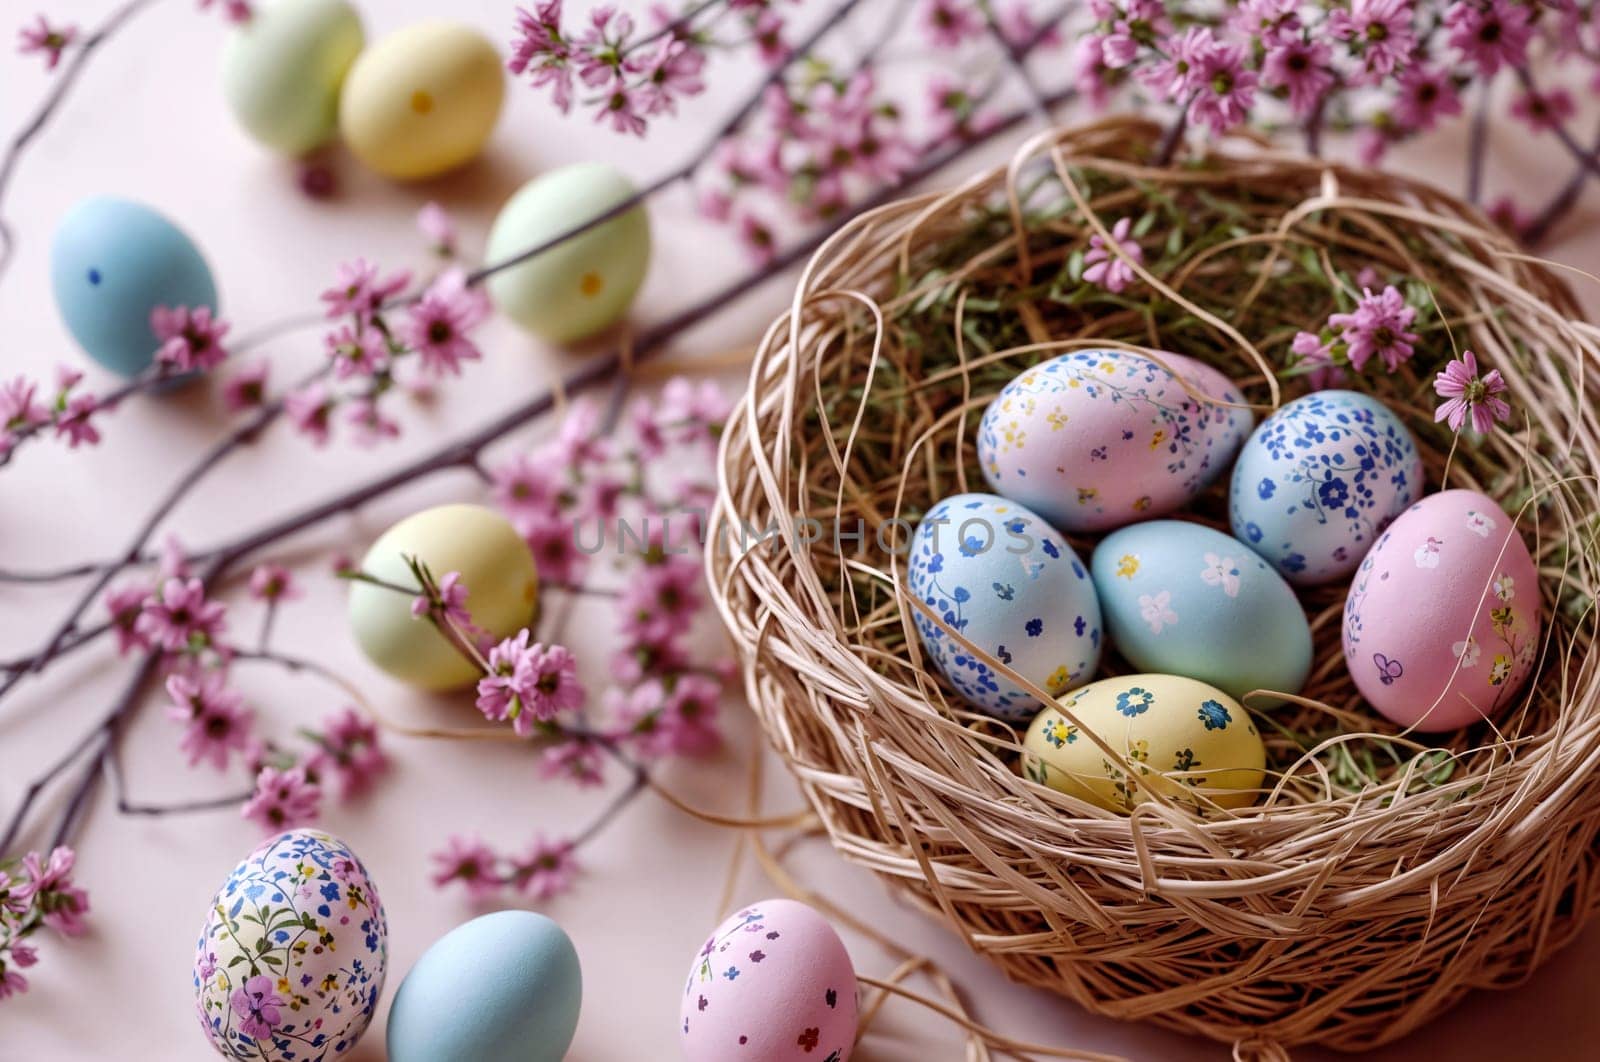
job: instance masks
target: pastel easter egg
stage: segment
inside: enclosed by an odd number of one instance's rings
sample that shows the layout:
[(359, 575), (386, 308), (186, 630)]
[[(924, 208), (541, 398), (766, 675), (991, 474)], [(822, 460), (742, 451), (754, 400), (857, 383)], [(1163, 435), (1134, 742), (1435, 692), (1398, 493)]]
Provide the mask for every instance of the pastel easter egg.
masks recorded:
[(1160, 355), (1172, 372), (1148, 357), (1124, 351), (1094, 349), (1064, 354), (1021, 372), (988, 405), (978, 432), (978, 455), (986, 483), (997, 493), (1025, 505), (1065, 532), (1101, 531), (1167, 513), (1181, 507), (1223, 471), (1250, 429), (1253, 419), (1247, 409), (1198, 401), (1184, 387), (1222, 403), (1242, 404), (1245, 398), (1229, 380), (1210, 366), (1177, 354)]
[(501, 60), (492, 43), (474, 28), (448, 21), (430, 20), (412, 24), (375, 43), (359, 56), (345, 80), (340, 97), (339, 126), (346, 142), (356, 157), (376, 172), (397, 179), (421, 179), (450, 171), (477, 156), (493, 131), (505, 94)]
[(692, 961), (681, 1006), (681, 1045), (687, 1062), (848, 1062), (857, 1032), (857, 984), (851, 959), (833, 927), (812, 908), (792, 900), (772, 899), (743, 908), (716, 928)]
[(262, 844), (235, 868), (214, 897), (199, 936), (193, 978), (198, 1017), (214, 1047), (226, 1058), (259, 1062), (319, 1062), (348, 1054), (367, 1028), (382, 993), (386, 973), (387, 927), (383, 906), (363, 864), (345, 843), (321, 831), (300, 829), (283, 833)]
[(578, 1023), (582, 998), (582, 978), (578, 955), (568, 935), (551, 919), (531, 911), (509, 910), (480, 916), (452, 930), (429, 947), (404, 978), (391, 1004), (386, 1033), (389, 1062), (558, 1062), (565, 1057)]
[[(914, 533), (907, 562), (909, 592), (979, 649), (1054, 696), (1090, 679), (1100, 662), (1101, 609), (1087, 571), (1068, 543), (1040, 517), (1018, 504), (993, 495), (975, 493), (950, 496), (929, 509)], [(1038, 711), (1038, 699), (918, 611), (914, 618), (924, 650), (954, 690), (971, 705), (1002, 720), (1021, 723)]]
[[(1301, 689), (1311, 666), (1312, 644), (1308, 621), (1292, 588), (1270, 566), (1236, 539), (1203, 525), (1179, 521), (1157, 521), (1127, 527), (1104, 538), (1091, 556), (1091, 570), (1112, 642), (1127, 660), (1142, 670), (1184, 676), (1213, 685), (1239, 700), (1255, 688), (1293, 694)], [(1264, 696), (1251, 701), (1253, 707), (1271, 707), (1282, 700)]]
[(1414, 438), (1397, 417), (1377, 399), (1359, 392), (1331, 390), (1312, 393), (1283, 406), (1261, 423), (1242, 449), (1231, 481), (1231, 525), (1234, 533), (1297, 585), (1314, 585), (1343, 577), (1354, 571), (1381, 531), (1420, 494), (1424, 471)]
[[(410, 555), (422, 560), (436, 580), (456, 571), (467, 592), (466, 606), (474, 623), (498, 641), (531, 624), (536, 609), (538, 585), (535, 560), (526, 542), (503, 516), (481, 505), (451, 504), (425, 510), (398, 522), (374, 542), (362, 562), (361, 571), (386, 583), (421, 590), (405, 558)], [(412, 615), (413, 595), (355, 580), (350, 592), (349, 620), (358, 643), (372, 662), (401, 681), (429, 690), (449, 690), (475, 683), (479, 670), (429, 622)]]
[(1375, 709), (1400, 726), (1427, 732), (1449, 731), (1492, 717), (1510, 703), (1529, 677), (1536, 661), (1542, 620), (1537, 568), (1512, 519), (1488, 496), (1457, 488), (1422, 498), (1392, 522), (1360, 564), (1346, 601), (1343, 625), (1345, 662), (1360, 692)]
[(221, 71), (223, 94), (236, 119), (253, 138), (274, 151), (291, 156), (302, 155), (330, 140), (337, 134), (340, 90), (366, 39), (357, 10), (346, 0), (276, 0), (269, 4), (255, 6), (249, 19), (235, 26), (223, 50)]
[(157, 306), (217, 309), (218, 297), (211, 270), (195, 243), (167, 217), (142, 204), (107, 196), (82, 200), (65, 215), (55, 233), (51, 257), (51, 277), (55, 300), (63, 321), (87, 354), (100, 365), (127, 378), (136, 375), (150, 367), (160, 343), (150, 324), (151, 313)]
[[(1031, 780), (1111, 811), (1127, 811), (1151, 798), (1151, 791), (1201, 812), (1215, 806), (1232, 809), (1250, 806), (1258, 799), (1264, 776), (1265, 750), (1261, 737), (1245, 709), (1225, 692), (1193, 679), (1165, 674), (1138, 674), (1095, 681), (1060, 698), (1060, 707), (1046, 707), (1037, 714), (1024, 737), (1023, 773)], [(1088, 735), (1093, 734), (1122, 758), (1113, 759)]]
[[(625, 315), (645, 277), (651, 251), (650, 218), (640, 203), (582, 233), (489, 278), (488, 291), (497, 308), (530, 332), (555, 343), (572, 342), (600, 331)], [(578, 163), (547, 173), (525, 184), (503, 206), (488, 237), (486, 257), (491, 264), (513, 258), (619, 206), (637, 193), (628, 177), (605, 163)]]

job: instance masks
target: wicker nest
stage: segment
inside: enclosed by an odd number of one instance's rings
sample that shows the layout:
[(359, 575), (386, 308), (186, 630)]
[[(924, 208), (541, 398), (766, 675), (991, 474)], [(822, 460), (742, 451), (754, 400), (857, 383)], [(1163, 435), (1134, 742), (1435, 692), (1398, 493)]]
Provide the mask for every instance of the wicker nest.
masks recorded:
[[(749, 391), (725, 433), (710, 572), (714, 595), (741, 653), (750, 703), (840, 852), (938, 916), (1018, 982), (1049, 988), (1103, 1015), (1156, 1022), (1234, 1044), (1236, 1054), (1278, 1055), (1299, 1042), (1362, 1050), (1409, 1033), (1472, 989), (1513, 986), (1579, 931), (1600, 898), (1600, 693), (1593, 654), (1600, 427), (1592, 379), (1600, 338), (1552, 270), (1524, 256), (1455, 197), (1411, 180), (1250, 149), (1153, 165), (1157, 128), (1124, 118), (1035, 137), (1012, 161), (951, 190), (901, 201), (854, 219), (816, 254), (758, 351)], [(1546, 632), (1534, 681), (1496, 721), (1427, 741), (1399, 732), (1361, 702), (1338, 648), (1344, 584), (1302, 592), (1318, 654), (1302, 699), (1255, 717), (1267, 739), (1270, 793), (1253, 809), (1203, 817), (1181, 807), (1145, 802), (1130, 816), (1102, 812), (1019, 776), (1019, 734), (968, 709), (924, 666), (899, 548), (926, 506), (980, 482), (973, 433), (987, 400), (1020, 369), (1073, 347), (1114, 344), (1183, 352), (1224, 368), (1264, 410), (1306, 389), (1286, 364), (1290, 337), (1348, 306), (1364, 268), (1430, 288), (1436, 309), (1413, 364), (1357, 380), (1407, 418), (1425, 455), (1431, 483), (1482, 489), (1515, 515), (1539, 566)], [(1518, 421), (1482, 441), (1433, 425), (1430, 379), (1455, 346), (1472, 349), (1507, 378)], [(1121, 217), (1150, 214), (1138, 284), (1118, 296), (1078, 281), (1086, 244)], [(1224, 484), (1191, 506), (1188, 516), (1226, 529)], [(798, 519), (809, 531), (759, 541), (748, 534)], [(867, 535), (835, 545), (827, 528), (857, 529)], [(1110, 652), (1100, 674), (1132, 670)]]

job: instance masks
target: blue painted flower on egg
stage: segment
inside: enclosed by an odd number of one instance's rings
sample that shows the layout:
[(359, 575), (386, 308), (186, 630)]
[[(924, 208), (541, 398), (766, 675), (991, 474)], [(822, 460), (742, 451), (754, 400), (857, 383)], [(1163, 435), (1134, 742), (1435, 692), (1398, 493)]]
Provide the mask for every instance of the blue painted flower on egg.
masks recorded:
[(1384, 528), (1419, 496), (1423, 475), (1420, 457), (1410, 432), (1388, 408), (1370, 395), (1349, 391), (1321, 391), (1284, 405), (1257, 428), (1240, 453), (1231, 484), (1231, 522), (1234, 533), (1296, 585), (1313, 585), (1351, 574)]
[[(909, 591), (950, 628), (994, 660), (1055, 695), (1088, 681), (1099, 663), (1102, 615), (1089, 573), (1063, 538), (1038, 516), (1017, 503), (989, 494), (965, 494), (943, 499), (928, 511), (913, 537), (909, 562)], [(1040, 707), (1035, 697), (918, 610), (914, 620), (924, 648), (940, 673), (966, 702), (998, 718), (1018, 722), (1031, 718)]]

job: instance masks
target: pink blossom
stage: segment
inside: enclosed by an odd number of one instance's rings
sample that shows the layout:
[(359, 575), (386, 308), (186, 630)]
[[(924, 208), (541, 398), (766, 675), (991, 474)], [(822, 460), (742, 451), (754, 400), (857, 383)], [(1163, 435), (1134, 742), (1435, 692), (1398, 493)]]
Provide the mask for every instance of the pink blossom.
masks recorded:
[(1060, 47), (1064, 42), (1058, 20), (1053, 19), (1042, 31), (1039, 23), (1031, 11), (1026, 0), (1018, 0), (998, 12), (997, 23), (1005, 42), (1015, 49), (1032, 47), (1034, 51)]
[(935, 47), (946, 48), (958, 47), (965, 41), (984, 31), (984, 24), (977, 7), (960, 0), (925, 0), (921, 14), (921, 22), (928, 39)]
[(64, 24), (58, 27), (51, 26), (42, 14), (36, 17), (36, 26), (23, 26), (19, 32), (20, 39), (19, 52), (23, 54), (40, 53), (43, 57), (47, 69), (53, 70), (57, 67), (63, 51), (77, 39), (78, 28), (71, 24)]
[(270, 365), (263, 360), (233, 374), (223, 385), (222, 398), (225, 409), (235, 413), (258, 407), (265, 402)]
[(0, 976), (0, 1002), (28, 991), (28, 980), (22, 975), (8, 968)]
[(602, 123), (609, 120), (614, 132), (643, 136), (647, 125), (638, 112), (635, 99), (628, 87), (619, 80), (613, 84), (595, 115), (595, 122)]
[(607, 690), (604, 699), (608, 713), (614, 718), (616, 734), (635, 748), (638, 754), (652, 758), (669, 754), (672, 740), (662, 724), (661, 716), (665, 703), (665, 685), (660, 679), (649, 678), (630, 689), (612, 688)]
[(503, 883), (496, 869), (498, 858), (495, 852), (480, 840), (475, 838), (470, 841), (457, 836), (451, 836), (446, 851), (436, 853), (433, 857), (437, 867), (432, 879), (434, 885), (440, 887), (453, 882), (461, 882), (466, 888), (470, 897), (475, 900), (487, 899), (495, 894)]
[(341, 799), (347, 799), (368, 789), (375, 778), (388, 769), (389, 761), (379, 743), (379, 730), (375, 723), (352, 707), (347, 707), (324, 720), (322, 732), (316, 736), (317, 748), (308, 761), (309, 769), (320, 776), (331, 771), (338, 781)]
[(378, 329), (358, 322), (356, 326), (342, 325), (326, 334), (324, 340), (338, 378), (345, 379), (355, 376), (373, 376), (387, 369), (389, 362), (389, 351), (387, 341)]
[(1229, 20), (1229, 28), (1242, 35), (1260, 40), (1270, 53), (1274, 46), (1281, 46), (1299, 39), (1302, 23), (1299, 14), (1300, 0), (1243, 0)]
[(738, 235), (746, 251), (755, 264), (762, 265), (770, 263), (776, 257), (776, 235), (766, 221), (751, 212), (742, 211), (737, 218)]
[(1109, 33), (1102, 38), (1101, 51), (1104, 64), (1108, 69), (1116, 70), (1129, 66), (1137, 59), (1141, 46), (1134, 27), (1127, 19), (1119, 19), (1113, 23)]
[[(1084, 260), (1086, 268), (1083, 273), (1083, 281), (1101, 286), (1114, 293), (1120, 293), (1137, 278), (1132, 265), (1115, 255), (1099, 234), (1095, 233), (1090, 238), (1090, 246)], [(1131, 217), (1123, 217), (1114, 224), (1110, 234), (1118, 247), (1134, 262), (1143, 262), (1142, 247), (1129, 235), (1132, 222)]]
[(326, 315), (330, 318), (352, 315), (363, 321), (369, 321), (386, 303), (410, 284), (410, 273), (401, 271), (380, 280), (377, 265), (359, 257), (349, 262), (340, 264), (337, 269), (335, 285), (321, 293), (321, 300), (327, 304)]
[(139, 621), (140, 633), (155, 647), (171, 652), (181, 652), (193, 645), (214, 645), (225, 628), (226, 605), (206, 600), (203, 583), (197, 578), (170, 578), (165, 581), (157, 594), (152, 594), (145, 600)]
[(1222, 134), (1244, 122), (1253, 104), (1259, 75), (1245, 65), (1245, 53), (1240, 46), (1233, 44), (1218, 44), (1200, 58), (1196, 71), (1196, 89), (1190, 108), (1191, 117), (1217, 134)]
[(721, 737), (715, 725), (722, 690), (719, 682), (704, 674), (686, 673), (677, 676), (672, 682), (663, 707), (662, 728), (669, 734), (672, 751), (676, 754), (696, 756), (713, 752), (721, 745)]
[(1494, 76), (1502, 66), (1519, 67), (1526, 61), (1528, 46), (1534, 32), (1527, 6), (1507, 0), (1457, 0), (1444, 14), (1444, 24), (1450, 29), (1448, 43), (1459, 52), (1464, 60), (1473, 63), (1484, 77)]
[(641, 412), (634, 418), (636, 426), (643, 424), (647, 418), (644, 411), (649, 410), (647, 433), (661, 443), (674, 443), (686, 445), (715, 444), (731, 411), (731, 404), (718, 384), (711, 380), (696, 381), (678, 375), (667, 382), (654, 403), (641, 403)]
[(429, 243), (430, 248), (441, 257), (450, 258), (456, 254), (457, 232), (454, 222), (448, 212), (438, 203), (430, 200), (419, 210), (416, 220), (418, 230)]
[(398, 437), (400, 433), (399, 423), (383, 415), (378, 400), (371, 396), (362, 396), (351, 400), (347, 406), (346, 421), (352, 428), (354, 441), (359, 446), (372, 446), (384, 440)]
[(531, 70), (530, 82), (534, 87), (550, 84), (555, 105), (564, 114), (570, 111), (573, 89), (572, 51), (561, 31), (561, 0), (545, 0), (532, 12), (522, 8), (517, 9), (516, 37), (513, 41), (511, 58), (507, 62), (508, 69), (519, 75)]
[(159, 550), (158, 569), (162, 578), (187, 578), (192, 574), (189, 556), (179, 537), (175, 534), (169, 533), (163, 539)]
[(337, 404), (326, 385), (319, 381), (314, 381), (287, 394), (283, 401), (284, 412), (295, 429), (319, 447), (326, 445), (330, 437), (331, 415)]
[(588, 556), (578, 548), (575, 536), (576, 530), (573, 522), (554, 512), (542, 511), (519, 515), (513, 522), (516, 529), (526, 542), (535, 559), (540, 578), (556, 585), (573, 586), (578, 584), (587, 568)]
[(618, 604), (621, 630), (629, 644), (650, 644), (664, 641), (689, 622), (700, 604), (699, 588), (702, 578), (699, 565), (687, 557), (674, 557), (663, 563), (646, 565), (623, 589)]
[(1400, 94), (1395, 104), (1395, 116), (1406, 129), (1413, 131), (1427, 131), (1432, 129), (1440, 117), (1460, 114), (1462, 109), (1460, 99), (1453, 80), (1447, 72), (1420, 64), (1414, 64), (1403, 71), (1398, 78)]
[(270, 974), (258, 974), (247, 979), (230, 995), (230, 1006), (238, 1021), (236, 1027), (240, 1034), (253, 1040), (271, 1043), (272, 1031), (282, 1020), (281, 1008), (286, 1007), (290, 1002), (277, 996), (275, 979)]
[(1530, 90), (1519, 95), (1512, 104), (1511, 112), (1535, 131), (1558, 129), (1576, 113), (1576, 105), (1570, 92), (1564, 88), (1557, 88), (1545, 93)]
[(102, 409), (99, 399), (91, 394), (83, 394), (68, 399), (56, 418), (55, 427), (57, 436), (66, 438), (69, 449), (76, 449), (80, 444), (95, 445), (101, 441), (101, 435), (89, 418)]
[(599, 408), (589, 398), (579, 398), (570, 404), (550, 448), (550, 456), (557, 466), (580, 473), (586, 472), (590, 466), (597, 465), (610, 459), (612, 454), (611, 442), (601, 430)]
[(465, 273), (453, 268), (431, 284), (419, 301), (409, 308), (406, 319), (399, 328), (400, 337), (406, 345), (420, 355), (423, 368), (436, 376), (460, 374), (460, 362), (481, 360), (481, 351), (468, 337), (468, 333), (488, 316), (489, 309), (482, 294), (466, 285)]
[(1315, 111), (1335, 79), (1329, 68), (1331, 49), (1321, 40), (1306, 40), (1290, 37), (1269, 46), (1262, 66), (1261, 81), (1265, 87), (1287, 89), (1291, 111), (1298, 117), (1305, 118)]
[(1343, 368), (1334, 363), (1332, 351), (1332, 341), (1323, 342), (1316, 333), (1302, 331), (1296, 334), (1291, 345), (1291, 351), (1297, 358), (1297, 364), (1310, 367), (1306, 377), (1313, 391), (1341, 386), (1346, 380), (1346, 374)]
[(546, 779), (560, 778), (571, 781), (581, 787), (599, 786), (603, 781), (604, 758), (594, 742), (582, 739), (573, 739), (548, 746), (541, 752), (538, 765), (539, 776)]
[[(1168, 41), (1167, 56), (1141, 72), (1140, 77), (1154, 91), (1170, 99), (1189, 96), (1202, 88), (1201, 80), (1204, 76), (1213, 54), (1220, 48), (1214, 34), (1207, 26), (1192, 26)], [(1100, 44), (1100, 60), (1104, 64), (1104, 40)]]
[(248, 586), (251, 596), (260, 601), (269, 602), (294, 599), (301, 596), (300, 591), (289, 569), (282, 565), (274, 563), (264, 563), (257, 566), (251, 573)]
[[(226, 19), (236, 24), (241, 24), (250, 20), (253, 15), (252, 4), (247, 0), (221, 0), (220, 8)], [(201, 10), (208, 10), (213, 4), (215, 0), (198, 0), (198, 5)]]
[(535, 723), (549, 721), (561, 711), (578, 707), (584, 700), (584, 690), (577, 677), (575, 656), (563, 646), (530, 642), (530, 632), (525, 629), (513, 637), (505, 639), (489, 651), (489, 675), (479, 681), (477, 705), (487, 718), (498, 720), (510, 719), (517, 734), (524, 736), (532, 733)]
[(1532, 219), (1516, 202), (1510, 195), (1502, 195), (1489, 204), (1486, 210), (1488, 217), (1498, 226), (1507, 232), (1519, 237), (1532, 223)]
[(1496, 423), (1509, 421), (1511, 412), (1509, 404), (1501, 397), (1509, 388), (1498, 370), (1492, 370), (1480, 377), (1476, 357), (1472, 351), (1464, 351), (1459, 359), (1450, 361), (1437, 375), (1434, 384), (1435, 394), (1446, 400), (1436, 409), (1435, 422), (1447, 421), (1451, 430), (1458, 432), (1470, 416), (1474, 432), (1481, 435), (1492, 431)]
[(777, 67), (789, 58), (790, 48), (783, 35), (785, 20), (775, 11), (769, 8), (756, 14), (751, 23), (751, 35), (761, 62), (768, 67)]
[(536, 902), (543, 902), (570, 888), (578, 871), (572, 843), (566, 840), (549, 841), (542, 837), (535, 838), (528, 852), (510, 859), (509, 883), (520, 891), (528, 893)]
[(1373, 295), (1369, 289), (1365, 289), (1354, 312), (1331, 315), (1328, 320), (1330, 326), (1341, 330), (1341, 338), (1346, 345), (1349, 362), (1359, 373), (1374, 354), (1380, 356), (1387, 370), (1392, 372), (1412, 357), (1419, 336), (1408, 330), (1414, 321), (1417, 312), (1406, 304), (1398, 290), (1391, 285), (1378, 295)]
[(257, 823), (269, 832), (290, 829), (314, 820), (319, 813), (322, 793), (320, 787), (309, 781), (305, 767), (297, 766), (284, 770), (265, 765), (257, 775), (255, 795), (242, 807), (242, 817)]
[(646, 114), (669, 114), (675, 112), (675, 97), (696, 95), (704, 91), (705, 86), (701, 76), (705, 61), (704, 55), (696, 46), (668, 35), (659, 42), (652, 57), (645, 62), (642, 75), (642, 90), (643, 108)]
[(150, 327), (161, 344), (155, 355), (157, 362), (180, 372), (211, 370), (227, 358), (227, 353), (220, 342), (230, 329), (230, 324), (214, 317), (210, 307), (176, 307), (156, 306), (150, 313)]
[(1349, 10), (1334, 8), (1327, 21), (1328, 30), (1334, 37), (1348, 41), (1362, 58), (1365, 71), (1373, 78), (1385, 77), (1404, 64), (1417, 43), (1413, 22), (1413, 4), (1406, 0), (1352, 0)]
[(1090, 34), (1080, 38), (1074, 61), (1074, 86), (1094, 110), (1103, 110), (1109, 100), (1110, 86), (1110, 72), (1104, 62), (1102, 37)]
[(451, 624), (465, 631), (470, 631), (475, 629), (467, 604), (468, 590), (459, 571), (449, 571), (436, 580), (437, 599), (431, 598), (428, 592), (419, 593), (412, 601), (411, 609), (413, 617), (420, 618), (435, 615), (444, 623)]
[(243, 751), (247, 746), (253, 721), (253, 713), (244, 708), (242, 697), (225, 686), (224, 677), (220, 672), (213, 671), (195, 675), (173, 674), (167, 678), (166, 689), (174, 704), (167, 711), (168, 718), (185, 726), (178, 746), (188, 755), (191, 768), (206, 759), (219, 771), (226, 768), (230, 751)]
[(0, 387), (0, 453), (4, 453), (9, 447), (13, 434), (27, 431), (49, 422), (51, 418), (50, 410), (36, 400), (37, 384), (23, 376), (19, 375)]
[(62, 844), (52, 848), (47, 859), (36, 851), (28, 852), (22, 859), (23, 881), (11, 891), (15, 901), (36, 906), (42, 915), (45, 924), (66, 936), (78, 936), (85, 928), (84, 916), (91, 910), (86, 890), (72, 884), (72, 873), (76, 857), (73, 849)]
[(490, 470), (491, 490), (497, 504), (510, 515), (541, 514), (553, 511), (559, 503), (561, 489), (553, 468), (547, 463), (536, 460), (530, 454), (518, 454)]
[(143, 585), (127, 585), (109, 590), (103, 600), (109, 614), (111, 627), (117, 638), (119, 655), (124, 655), (133, 650), (145, 650), (150, 648), (150, 642), (144, 633), (139, 620), (147, 600), (151, 597), (151, 590)]

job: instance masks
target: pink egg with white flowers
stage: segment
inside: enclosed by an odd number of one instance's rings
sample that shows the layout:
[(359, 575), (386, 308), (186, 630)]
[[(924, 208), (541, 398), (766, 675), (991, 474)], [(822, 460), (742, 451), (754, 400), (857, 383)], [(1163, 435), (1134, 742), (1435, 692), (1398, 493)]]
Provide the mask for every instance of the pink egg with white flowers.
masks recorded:
[(787, 899), (771, 899), (745, 907), (717, 927), (694, 958), (684, 990), (681, 1025), (683, 1054), (691, 1062), (847, 1062), (856, 1039), (858, 1008), (855, 973), (847, 951), (831, 925), (809, 906)]
[(1346, 601), (1343, 628), (1344, 656), (1357, 687), (1372, 706), (1396, 724), (1426, 732), (1453, 730), (1492, 717), (1506, 707), (1531, 675), (1538, 653), (1541, 618), (1537, 568), (1512, 519), (1489, 496), (1458, 488), (1425, 497), (1400, 515), (1372, 547), (1357, 572)]

